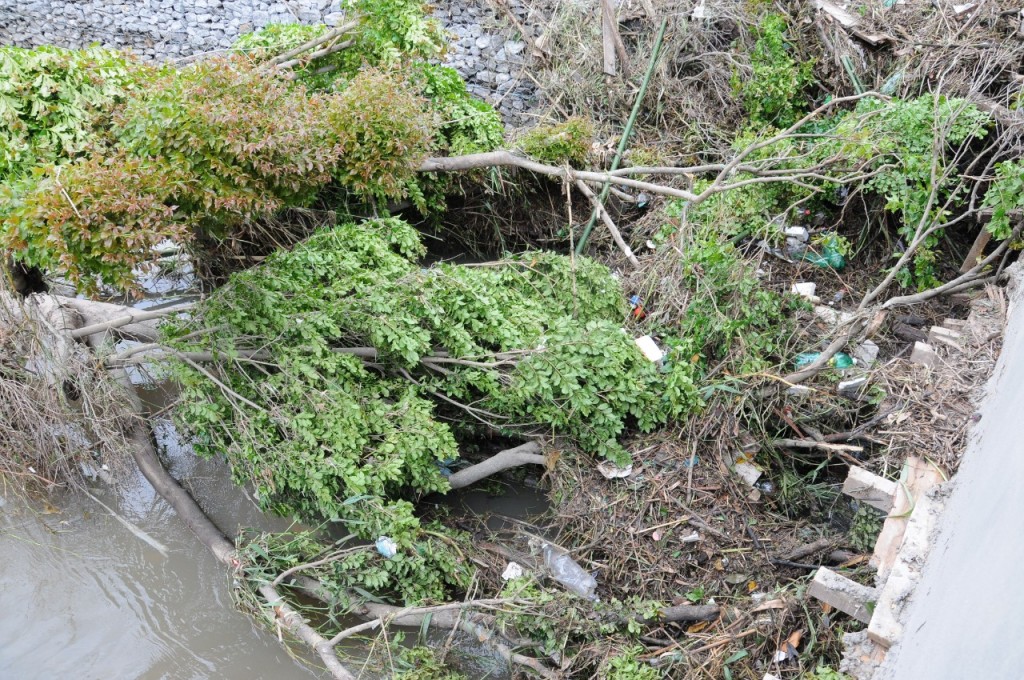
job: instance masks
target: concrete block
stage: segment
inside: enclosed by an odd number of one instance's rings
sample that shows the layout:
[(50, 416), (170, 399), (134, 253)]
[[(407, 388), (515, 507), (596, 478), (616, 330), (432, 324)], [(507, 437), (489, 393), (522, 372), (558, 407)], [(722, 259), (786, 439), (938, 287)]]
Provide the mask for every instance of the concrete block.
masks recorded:
[(874, 474), (867, 470), (858, 466), (851, 466), (841, 491), (848, 496), (878, 509), (888, 514), (892, 508), (897, 487), (897, 483)]
[(963, 347), (960, 343), (962, 336), (959, 332), (940, 326), (932, 326), (929, 332), (929, 344), (934, 345), (940, 343), (963, 351)]
[(809, 595), (836, 608), (863, 623), (868, 623), (871, 619), (871, 613), (868, 604), (876, 599), (876, 590), (858, 583), (827, 568), (821, 567), (817, 571), (814, 578), (807, 591)]
[(913, 362), (931, 368), (935, 368), (938, 364), (938, 356), (930, 344), (916, 341), (910, 359)]
[(903, 636), (903, 612), (920, 578), (920, 570), (928, 554), (930, 540), (942, 506), (941, 502), (936, 502), (932, 495), (921, 493), (918, 498), (912, 514), (908, 521), (896, 558), (884, 583), (879, 589), (877, 601), (867, 629), (868, 638), (887, 650)]

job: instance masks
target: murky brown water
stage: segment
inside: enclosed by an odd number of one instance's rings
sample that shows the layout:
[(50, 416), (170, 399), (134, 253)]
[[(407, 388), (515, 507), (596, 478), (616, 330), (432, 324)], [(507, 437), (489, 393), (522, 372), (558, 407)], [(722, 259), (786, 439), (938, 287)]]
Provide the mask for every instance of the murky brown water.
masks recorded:
[[(175, 514), (140, 475), (114, 492), (101, 486), (92, 493), (169, 549), (167, 558), (128, 531), (95, 502), (83, 495), (67, 495), (51, 499), (52, 507), (6, 498), (0, 512), (0, 668), (1, 679), (65, 678), (105, 680), (135, 678), (199, 679), (312, 678), (318, 675), (290, 657), (274, 636), (253, 626), (250, 619), (232, 606), (228, 573), (178, 519)], [(242, 491), (230, 484), (223, 464), (199, 460), (178, 446), (168, 447), (173, 475), (186, 479), (222, 528), (231, 531), (240, 525), (285, 527), (259, 513)]]

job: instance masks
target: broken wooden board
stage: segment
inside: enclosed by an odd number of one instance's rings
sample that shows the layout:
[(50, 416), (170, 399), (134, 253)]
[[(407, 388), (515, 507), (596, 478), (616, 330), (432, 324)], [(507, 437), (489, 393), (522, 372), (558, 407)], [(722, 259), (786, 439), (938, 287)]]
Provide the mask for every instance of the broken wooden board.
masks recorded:
[(885, 513), (889, 513), (892, 508), (897, 487), (897, 483), (874, 474), (867, 470), (858, 466), (851, 466), (849, 472), (842, 489), (844, 494), (878, 509)]
[(941, 343), (959, 350), (963, 352), (964, 348), (960, 343), (962, 339), (961, 333), (941, 326), (932, 326), (929, 331), (929, 344), (934, 345)]
[(839, 610), (864, 623), (869, 623), (871, 619), (871, 612), (869, 604), (876, 599), (876, 590), (856, 582), (825, 567), (819, 567), (809, 587), (807, 593), (811, 596), (834, 607)]
[(915, 507), (915, 502), (930, 488), (944, 481), (945, 477), (936, 466), (920, 458), (907, 457), (897, 488), (892, 509), (885, 521), (876, 543), (874, 552), (868, 563), (877, 569), (877, 583), (885, 583), (894, 564), (909, 520)]

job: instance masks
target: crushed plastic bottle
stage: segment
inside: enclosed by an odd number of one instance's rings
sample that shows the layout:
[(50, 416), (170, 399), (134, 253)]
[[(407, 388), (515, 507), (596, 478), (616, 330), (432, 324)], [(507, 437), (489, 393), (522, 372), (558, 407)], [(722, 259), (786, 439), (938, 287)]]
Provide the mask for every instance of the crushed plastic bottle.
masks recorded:
[[(839, 370), (851, 368), (856, 364), (856, 360), (848, 354), (840, 352), (836, 354), (829, 360), (828, 365)], [(817, 360), (820, 355), (820, 352), (806, 352), (797, 355), (794, 360), (795, 366), (798, 369), (805, 367)]]
[(542, 550), (545, 566), (553, 579), (557, 581), (571, 592), (579, 596), (590, 600), (597, 601), (595, 593), (597, 583), (593, 576), (587, 572), (569, 556), (559, 551), (548, 543), (544, 543)]

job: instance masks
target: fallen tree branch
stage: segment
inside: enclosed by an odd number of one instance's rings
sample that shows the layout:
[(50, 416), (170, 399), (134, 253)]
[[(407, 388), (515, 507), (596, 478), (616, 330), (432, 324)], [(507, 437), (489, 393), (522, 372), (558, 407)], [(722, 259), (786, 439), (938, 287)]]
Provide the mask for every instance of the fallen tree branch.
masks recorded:
[(316, 47), (341, 36), (355, 28), (359, 25), (358, 20), (354, 20), (314, 38), (299, 46), (275, 57), (265, 62), (260, 66), (260, 70), (266, 71), (276, 66), (286, 68), (298, 62), (296, 57)]
[(776, 447), (793, 448), (816, 448), (833, 452), (863, 452), (863, 447), (854, 445), (840, 444), (804, 439), (777, 439), (769, 442), (769, 444)]
[(609, 183), (643, 190), (655, 194), (693, 200), (698, 197), (691, 192), (605, 173), (577, 170), (571, 168), (548, 165), (505, 151), (494, 151), (469, 155), (426, 159), (418, 168), (418, 172), (454, 172), (495, 167), (516, 167), (539, 174), (571, 180), (573, 182), (580, 180), (597, 183)]
[(529, 464), (547, 465), (547, 457), (539, 453), (542, 448), (535, 442), (528, 442), (517, 447), (504, 450), (482, 462), (456, 472), (449, 477), (449, 484), (452, 489), (460, 489), (507, 469)]
[[(133, 324), (137, 324), (146, 321), (163, 318), (170, 315), (190, 311), (194, 306), (193, 304), (187, 304), (154, 311), (136, 311), (105, 321), (97, 322), (72, 331), (70, 336), (76, 340), (95, 334)], [(72, 307), (77, 307), (85, 303), (99, 312), (101, 308), (95, 308), (93, 304), (106, 304), (74, 299), (74, 303), (66, 297), (62, 302)]]
[(613, 239), (619, 248), (634, 267), (639, 268), (640, 264), (629, 245), (625, 242), (620, 232), (596, 194), (581, 180), (576, 180), (576, 187), (586, 196), (593, 206), (595, 211), (608, 229)]

